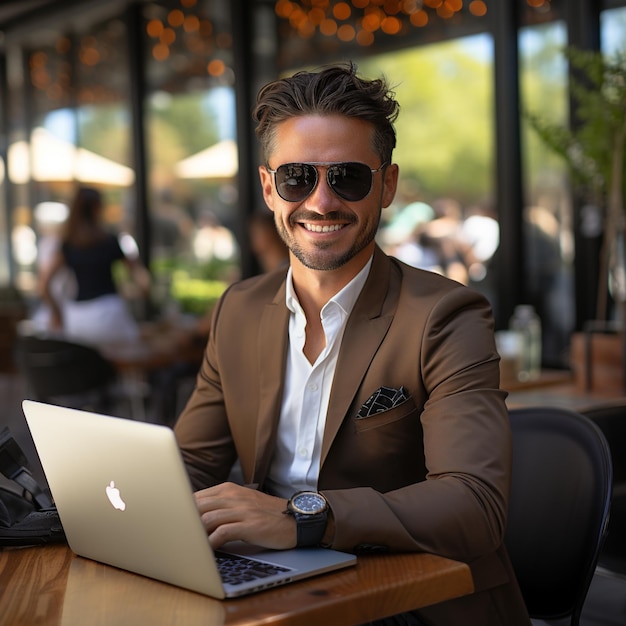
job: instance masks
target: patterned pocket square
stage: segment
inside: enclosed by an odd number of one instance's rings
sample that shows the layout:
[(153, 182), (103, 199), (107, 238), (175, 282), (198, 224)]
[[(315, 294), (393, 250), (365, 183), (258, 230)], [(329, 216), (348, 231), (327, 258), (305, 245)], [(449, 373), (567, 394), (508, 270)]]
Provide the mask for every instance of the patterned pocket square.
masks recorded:
[(356, 418), (364, 418), (388, 410), (397, 406), (408, 399), (405, 388), (403, 386), (398, 389), (382, 386), (370, 396), (360, 409)]

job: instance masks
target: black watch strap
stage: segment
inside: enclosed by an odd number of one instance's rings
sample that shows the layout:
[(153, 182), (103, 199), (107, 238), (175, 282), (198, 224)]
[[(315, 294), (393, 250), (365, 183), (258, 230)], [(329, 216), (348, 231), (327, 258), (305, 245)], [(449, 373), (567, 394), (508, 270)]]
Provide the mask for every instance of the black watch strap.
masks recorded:
[(327, 526), (328, 516), (328, 511), (313, 515), (294, 514), (297, 527), (297, 547), (310, 547), (320, 545)]

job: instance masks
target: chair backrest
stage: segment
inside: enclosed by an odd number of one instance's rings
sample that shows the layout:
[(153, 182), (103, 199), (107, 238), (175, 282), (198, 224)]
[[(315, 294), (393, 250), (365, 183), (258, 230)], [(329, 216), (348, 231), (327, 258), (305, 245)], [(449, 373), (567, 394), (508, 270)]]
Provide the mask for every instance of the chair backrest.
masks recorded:
[(56, 338), (42, 337), (34, 335), (25, 335), (18, 337), (16, 351), (17, 362), (24, 375), (30, 392), (40, 401), (50, 401), (55, 397), (75, 395), (106, 388), (116, 377), (115, 368), (93, 347)]
[(611, 514), (608, 526), (607, 536), (599, 558), (599, 566), (626, 576), (626, 425), (626, 402), (616, 402), (599, 405), (580, 411), (592, 420), (605, 435), (611, 451), (613, 466), (613, 492), (611, 502)]
[(513, 453), (512, 479), (508, 522), (505, 541), (530, 617), (540, 619), (556, 619), (569, 617), (572, 625), (578, 624), (605, 535), (609, 515), (612, 481), (612, 467), (609, 447), (601, 431), (590, 419), (574, 411), (556, 407), (513, 408), (509, 412), (512, 431)]
[(579, 411), (584, 415), (590, 418), (598, 426), (605, 436), (612, 452), (613, 466), (613, 475), (614, 485), (626, 485), (626, 456), (623, 454), (626, 449), (626, 403), (616, 403), (612, 404), (602, 404)]

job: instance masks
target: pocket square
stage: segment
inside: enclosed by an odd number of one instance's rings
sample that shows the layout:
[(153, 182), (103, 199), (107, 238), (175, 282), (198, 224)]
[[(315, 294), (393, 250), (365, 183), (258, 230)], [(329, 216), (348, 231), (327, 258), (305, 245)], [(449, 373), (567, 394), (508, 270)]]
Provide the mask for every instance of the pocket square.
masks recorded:
[(364, 418), (391, 409), (408, 399), (405, 388), (402, 386), (398, 389), (383, 386), (374, 392), (362, 406), (357, 414), (357, 418)]

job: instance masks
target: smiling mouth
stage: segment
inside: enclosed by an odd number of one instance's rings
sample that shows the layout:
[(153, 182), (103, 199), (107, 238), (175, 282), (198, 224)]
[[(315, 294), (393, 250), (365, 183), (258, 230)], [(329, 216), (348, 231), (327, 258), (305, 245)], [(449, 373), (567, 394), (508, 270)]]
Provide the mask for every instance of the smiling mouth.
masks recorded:
[(321, 233), (333, 232), (341, 230), (346, 224), (319, 225), (308, 223), (302, 224), (305, 229), (312, 232)]

